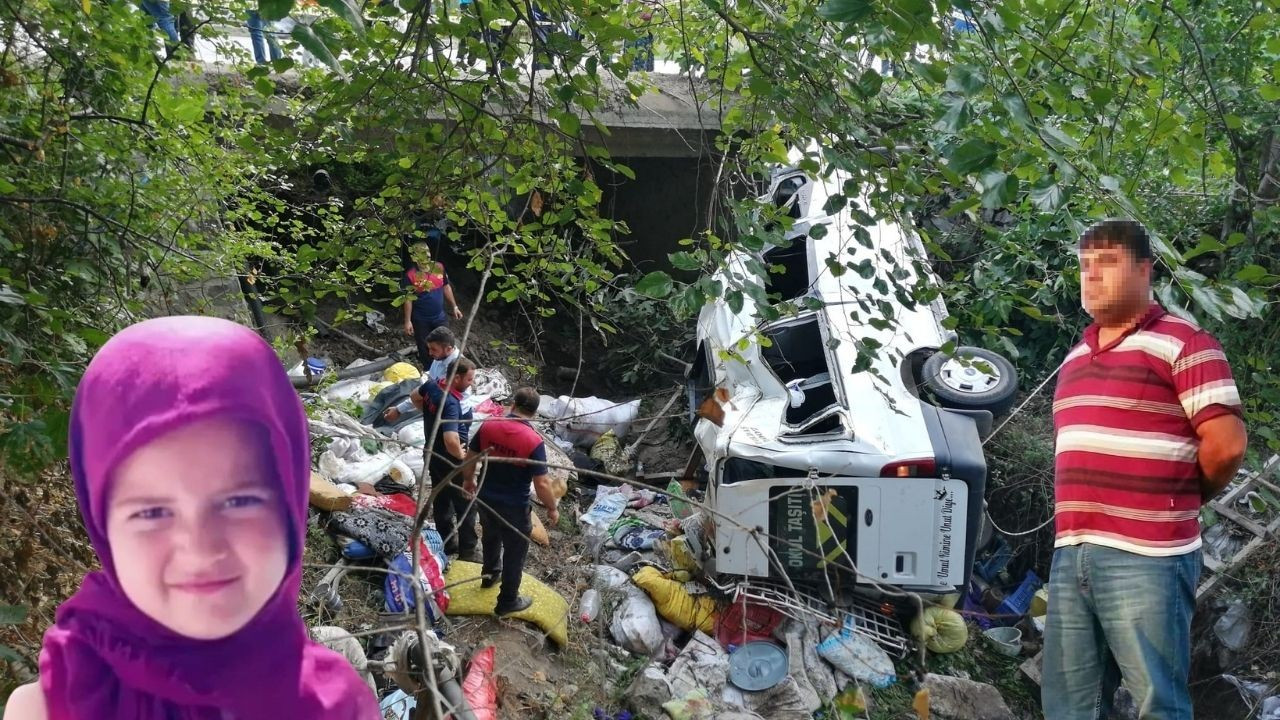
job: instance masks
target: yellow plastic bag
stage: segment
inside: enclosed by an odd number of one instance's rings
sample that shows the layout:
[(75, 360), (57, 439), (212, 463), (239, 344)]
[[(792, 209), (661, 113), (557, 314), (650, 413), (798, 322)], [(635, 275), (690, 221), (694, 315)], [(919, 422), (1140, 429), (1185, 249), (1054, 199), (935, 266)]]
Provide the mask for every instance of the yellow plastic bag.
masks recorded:
[[(481, 564), (464, 561), (454, 561), (449, 568), (444, 580), (449, 587), (449, 602), (446, 614), (452, 616), (481, 615), (492, 615), (500, 587), (499, 583), (488, 589), (480, 588)], [(531, 597), (534, 602), (528, 609), (504, 616), (524, 620), (538, 626), (562, 649), (567, 643), (567, 623), (569, 604), (559, 593), (529, 575), (524, 573), (519, 594)]]
[(686, 592), (681, 584), (665, 577), (655, 567), (647, 566), (642, 568), (632, 576), (632, 582), (646, 592), (652, 600), (660, 616), (684, 630), (689, 631), (697, 629), (709, 634), (714, 633), (718, 610), (714, 599), (704, 595), (695, 597)]
[(962, 616), (954, 610), (935, 606), (924, 607), (923, 613), (911, 621), (911, 631), (917, 639), (923, 641), (929, 651), (940, 654), (957, 652), (964, 647), (968, 639), (968, 628)]
[(405, 362), (398, 362), (386, 369), (383, 376), (384, 381), (392, 383), (398, 383), (410, 379), (421, 377), (421, 372), (417, 368), (410, 364)]

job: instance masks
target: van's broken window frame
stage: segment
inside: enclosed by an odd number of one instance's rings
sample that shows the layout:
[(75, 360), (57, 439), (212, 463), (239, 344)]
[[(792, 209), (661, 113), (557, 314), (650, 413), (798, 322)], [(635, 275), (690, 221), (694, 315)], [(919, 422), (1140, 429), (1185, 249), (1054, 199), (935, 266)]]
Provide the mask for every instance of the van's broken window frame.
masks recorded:
[[(790, 393), (784, 389), (784, 414), (782, 420), (783, 431), (779, 433), (779, 439), (788, 441), (811, 442), (842, 436), (847, 430), (844, 405), (841, 401), (841, 386), (834, 368), (833, 359), (826, 346), (822, 312), (812, 311), (765, 325), (759, 331), (771, 341), (771, 347), (760, 349), (760, 356), (775, 378), (784, 386), (797, 379), (807, 380), (822, 375), (824, 372), (787, 374), (784, 378), (783, 371), (787, 365), (795, 369), (797, 364), (788, 358), (784, 350), (782, 331), (803, 328), (811, 324), (817, 332), (815, 351), (821, 356), (827, 380), (825, 385), (831, 387), (832, 401), (816, 410), (812, 414), (793, 423), (786, 415), (793, 409), (790, 404)], [(811, 432), (815, 427), (829, 422), (834, 415), (838, 417), (837, 427), (819, 432)], [(780, 362), (776, 363), (769, 358), (770, 354), (781, 354)]]

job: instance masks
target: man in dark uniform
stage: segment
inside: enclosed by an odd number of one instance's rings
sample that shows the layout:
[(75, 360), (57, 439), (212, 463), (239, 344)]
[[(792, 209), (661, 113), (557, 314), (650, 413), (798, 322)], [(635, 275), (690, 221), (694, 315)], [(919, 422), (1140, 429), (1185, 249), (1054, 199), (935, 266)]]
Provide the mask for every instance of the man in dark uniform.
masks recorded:
[(471, 437), (467, 459), (482, 454), (511, 461), (487, 462), (483, 485), (478, 487), (474, 462), (464, 468), (464, 492), (470, 495), (478, 494), (481, 505), (480, 519), (483, 536), (483, 587), (488, 588), (502, 581), (494, 614), (503, 615), (526, 609), (533, 603), (529, 597), (518, 595), (528, 547), (531, 528), (530, 485), (532, 484), (547, 512), (548, 522), (554, 527), (559, 521), (557, 505), (547, 474), (545, 446), (541, 436), (528, 421), (536, 415), (540, 397), (534, 388), (525, 386), (515, 392), (510, 413), (504, 417), (487, 419)]
[[(441, 483), (464, 457), (472, 419), (471, 411), (462, 409), (461, 398), (474, 380), (475, 364), (467, 358), (461, 357), (450, 364), (445, 378), (450, 378), (447, 394), (435, 381), (428, 379), (419, 389), (428, 437), (438, 411), (440, 415), (439, 426), (436, 432), (428, 467), (433, 485)], [(476, 529), (476, 509), (455, 481), (448, 484), (435, 498), (432, 510), (437, 529), (445, 540), (447, 555), (456, 552), (461, 559), (469, 560), (474, 558), (478, 540)], [(443, 410), (438, 410), (443, 403)]]

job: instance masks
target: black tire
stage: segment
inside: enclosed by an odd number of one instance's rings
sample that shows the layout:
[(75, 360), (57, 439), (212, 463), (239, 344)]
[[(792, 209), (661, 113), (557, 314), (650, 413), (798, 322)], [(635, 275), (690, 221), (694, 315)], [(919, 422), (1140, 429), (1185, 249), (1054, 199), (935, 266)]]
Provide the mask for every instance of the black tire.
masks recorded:
[[(953, 357), (937, 351), (928, 357), (923, 364), (921, 381), (942, 407), (969, 410), (986, 410), (997, 416), (1004, 414), (1012, 407), (1017, 391), (1017, 373), (1012, 363), (999, 353), (976, 347), (959, 347)], [(979, 364), (986, 363), (996, 374), (987, 373), (980, 367), (965, 367), (964, 363), (971, 360)], [(973, 378), (960, 374), (973, 370)]]

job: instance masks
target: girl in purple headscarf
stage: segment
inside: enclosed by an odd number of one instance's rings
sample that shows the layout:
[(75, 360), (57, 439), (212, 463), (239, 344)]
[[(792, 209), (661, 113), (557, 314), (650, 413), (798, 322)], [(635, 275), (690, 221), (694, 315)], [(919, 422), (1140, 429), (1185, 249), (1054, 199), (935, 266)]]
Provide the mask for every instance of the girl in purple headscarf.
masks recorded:
[(89, 364), (74, 400), (70, 433), (71, 468), (82, 518), (103, 570), (87, 575), (79, 591), (58, 608), (55, 625), (47, 631), (40, 659), (40, 680), (12, 693), (4, 718), (64, 720), (247, 720), (327, 718), (373, 720), (380, 717), (375, 696), (343, 657), (310, 640), (297, 611), (310, 472), (309, 438), (302, 406), (272, 348), (250, 330), (227, 321), (200, 317), (169, 317), (139, 323), (114, 336)]

